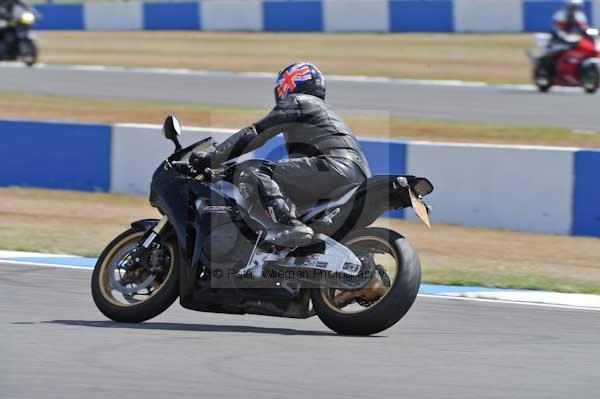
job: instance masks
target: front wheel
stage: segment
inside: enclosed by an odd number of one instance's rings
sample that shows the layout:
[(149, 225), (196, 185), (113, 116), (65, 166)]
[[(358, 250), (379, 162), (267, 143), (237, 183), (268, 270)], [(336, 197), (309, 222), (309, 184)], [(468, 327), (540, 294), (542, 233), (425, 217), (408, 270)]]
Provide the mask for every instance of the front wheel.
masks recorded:
[(534, 71), (534, 81), (536, 86), (540, 92), (545, 93), (549, 91), (552, 86), (552, 78), (550, 73), (547, 68), (541, 65), (537, 65)]
[(372, 278), (365, 288), (355, 291), (347, 291), (331, 288), (318, 288), (312, 290), (311, 297), (315, 312), (324, 324), (337, 333), (345, 335), (372, 335), (388, 329), (396, 323), (408, 312), (415, 300), (419, 290), (421, 279), (421, 271), (420, 262), (416, 252), (407, 239), (395, 232), (380, 228), (366, 228), (350, 233), (342, 242), (351, 249), (363, 263), (371, 264)]
[(30, 39), (25, 39), (18, 42), (19, 50), (19, 57), (26, 65), (30, 67), (34, 65), (37, 61), (38, 57), (38, 52), (36, 44)]
[(154, 242), (147, 253), (140, 255), (136, 250), (140, 241), (145, 234), (145, 230), (141, 228), (131, 228), (114, 239), (103, 252), (98, 260), (93, 273), (91, 285), (92, 294), (95, 304), (104, 315), (117, 322), (136, 323), (148, 320), (162, 313), (177, 299), (179, 291), (179, 253), (177, 244), (175, 239), (165, 242)]

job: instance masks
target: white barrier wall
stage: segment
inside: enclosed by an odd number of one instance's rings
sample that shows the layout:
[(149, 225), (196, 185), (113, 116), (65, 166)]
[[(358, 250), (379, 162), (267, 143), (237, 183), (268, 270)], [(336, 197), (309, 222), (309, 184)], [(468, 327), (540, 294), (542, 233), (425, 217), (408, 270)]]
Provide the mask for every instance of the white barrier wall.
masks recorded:
[(522, 30), (523, 24), (523, 9), (522, 0), (454, 0), (454, 27), (456, 32), (517, 32)]
[(352, 32), (366, 31), (385, 32), (389, 31), (389, 0), (324, 0), (323, 6), (324, 12), (324, 25), (325, 31), (331, 32), (335, 32), (354, 31)]
[[(163, 160), (173, 153), (173, 144), (164, 138), (161, 127), (156, 125), (121, 124), (113, 126), (111, 149), (111, 191), (119, 193), (145, 195), (149, 194), (149, 187), (153, 173)], [(231, 131), (220, 129), (184, 128), (185, 133), (180, 138), (183, 146), (189, 145), (197, 141), (212, 136), (218, 143), (230, 136)]]
[[(570, 234), (573, 221), (574, 160), (576, 149), (544, 147), (482, 145), (420, 142), (406, 142), (406, 173), (427, 177), (435, 184), (435, 191), (427, 200), (433, 207), (432, 218), (434, 222), (545, 233)], [(160, 126), (127, 124), (113, 126), (111, 149), (111, 191), (115, 192), (144, 195), (148, 194), (152, 174), (157, 167), (173, 150), (173, 146), (162, 135)], [(182, 143), (186, 145), (210, 136), (221, 142), (233, 132), (227, 129), (199, 128), (184, 128), (185, 134), (181, 136)], [(360, 140), (368, 154), (370, 140)], [(370, 162), (375, 166), (382, 162), (371, 155)], [(408, 218), (414, 218), (411, 212), (405, 212)]]
[(143, 3), (139, 2), (123, 2), (101, 3), (89, 2), (84, 5), (83, 9), (85, 26), (89, 30), (139, 30), (143, 28)]
[(593, 0), (592, 7), (592, 14), (593, 14), (591, 23), (595, 26), (598, 27), (600, 24), (600, 0)]
[(574, 174), (574, 149), (564, 148), (478, 145), (410, 142), (407, 147), (407, 173), (427, 177), (435, 184), (435, 190), (427, 202), (433, 204), (432, 220), (436, 222), (546, 233), (570, 234), (572, 221)]
[(262, 0), (205, 0), (200, 3), (201, 25), (204, 30), (231, 30), (254, 31), (261, 31), (263, 27), (263, 21)]
[[(600, 150), (571, 148), (440, 143), (366, 139), (358, 138), (374, 174), (413, 174), (430, 178), (436, 189), (426, 200), (433, 207), (432, 220), (436, 222), (524, 231), (600, 237), (600, 188), (598, 184), (598, 172), (600, 168)], [(0, 131), (11, 132), (4, 147), (0, 147), (0, 155), (4, 166), (15, 173), (0, 173), (0, 186), (22, 186), (91, 191), (108, 191), (141, 195), (148, 194), (152, 173), (173, 150), (173, 144), (162, 137), (161, 126), (124, 124), (114, 125), (55, 122), (0, 120)], [(42, 170), (33, 166), (39, 157), (29, 157), (26, 164), (14, 149), (36, 140), (47, 140), (39, 147), (48, 152), (67, 151), (75, 157), (48, 159), (48, 167)], [(211, 135), (220, 143), (235, 131), (230, 129), (185, 127), (181, 140), (185, 146)], [(274, 156), (276, 160), (285, 154), (275, 149), (280, 143), (277, 139), (254, 153), (247, 154), (245, 158)], [(406, 217), (412, 217), (412, 212), (405, 212)], [(391, 217), (401, 216), (392, 212)]]

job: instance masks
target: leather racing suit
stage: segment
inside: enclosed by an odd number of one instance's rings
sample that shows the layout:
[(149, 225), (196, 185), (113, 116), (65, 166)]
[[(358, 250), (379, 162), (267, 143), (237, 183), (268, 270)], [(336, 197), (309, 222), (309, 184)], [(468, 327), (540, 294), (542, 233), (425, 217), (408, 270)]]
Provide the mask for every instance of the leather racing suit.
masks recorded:
[(275, 108), (263, 119), (251, 126), (241, 130), (219, 145), (210, 155), (210, 161), (217, 165), (223, 162), (259, 148), (269, 140), (282, 132), (289, 158), (275, 162), (265, 162), (262, 166), (250, 168), (240, 173), (240, 181), (252, 191), (256, 190), (264, 209), (277, 224), (287, 224), (296, 219), (295, 205), (306, 209), (320, 200), (330, 199), (332, 191), (343, 186), (360, 184), (371, 175), (366, 159), (350, 129), (332, 109), (320, 98), (306, 94), (292, 94), (278, 102)]

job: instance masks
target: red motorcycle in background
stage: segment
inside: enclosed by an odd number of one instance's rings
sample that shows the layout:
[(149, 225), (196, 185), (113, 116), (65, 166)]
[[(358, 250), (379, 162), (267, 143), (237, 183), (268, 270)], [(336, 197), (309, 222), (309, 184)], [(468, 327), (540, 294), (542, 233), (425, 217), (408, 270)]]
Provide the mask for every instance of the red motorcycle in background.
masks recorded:
[(599, 31), (595, 29), (588, 29), (585, 35), (572, 35), (567, 42), (550, 45), (552, 34), (536, 33), (534, 36), (538, 47), (543, 50), (542, 54), (537, 56), (530, 52), (529, 54), (534, 64), (534, 80), (535, 84), (541, 92), (546, 92), (553, 86), (582, 87), (588, 93), (595, 93), (600, 86), (600, 50)]

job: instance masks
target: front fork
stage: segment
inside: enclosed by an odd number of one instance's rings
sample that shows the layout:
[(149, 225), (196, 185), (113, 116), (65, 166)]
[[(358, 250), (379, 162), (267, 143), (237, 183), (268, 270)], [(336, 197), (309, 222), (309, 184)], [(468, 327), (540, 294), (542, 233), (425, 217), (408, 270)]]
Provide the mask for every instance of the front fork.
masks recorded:
[(165, 214), (160, 221), (152, 228), (144, 241), (141, 246), (146, 249), (148, 249), (152, 244), (156, 238), (157, 237), (158, 237), (169, 221), (167, 216)]

